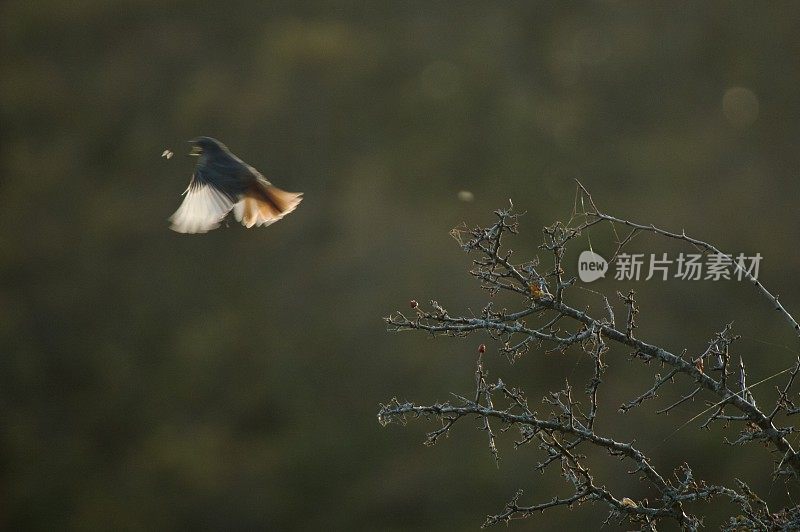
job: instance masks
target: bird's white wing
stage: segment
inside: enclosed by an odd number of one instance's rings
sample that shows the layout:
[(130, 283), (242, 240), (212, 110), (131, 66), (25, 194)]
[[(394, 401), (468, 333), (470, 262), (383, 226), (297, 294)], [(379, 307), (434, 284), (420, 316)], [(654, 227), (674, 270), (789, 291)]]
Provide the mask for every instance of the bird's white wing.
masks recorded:
[(169, 218), (172, 230), (182, 233), (204, 233), (216, 228), (232, 208), (233, 204), (232, 200), (221, 191), (206, 183), (200, 183), (193, 180), (185, 192), (185, 197), (182, 203), (175, 213)]

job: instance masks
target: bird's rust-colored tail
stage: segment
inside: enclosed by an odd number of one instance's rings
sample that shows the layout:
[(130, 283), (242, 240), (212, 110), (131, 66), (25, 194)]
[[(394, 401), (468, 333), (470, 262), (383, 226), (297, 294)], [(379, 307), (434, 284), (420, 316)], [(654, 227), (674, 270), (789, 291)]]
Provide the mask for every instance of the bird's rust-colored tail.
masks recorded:
[(296, 209), (302, 199), (302, 193), (287, 192), (259, 179), (247, 188), (243, 198), (234, 206), (234, 214), (237, 220), (247, 227), (269, 225), (279, 220)]

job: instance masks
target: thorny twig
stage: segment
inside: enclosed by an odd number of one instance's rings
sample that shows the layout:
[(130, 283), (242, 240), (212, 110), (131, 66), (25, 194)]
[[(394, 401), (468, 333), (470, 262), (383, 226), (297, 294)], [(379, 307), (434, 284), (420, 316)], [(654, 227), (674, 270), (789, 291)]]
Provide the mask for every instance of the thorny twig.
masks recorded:
[[(635, 524), (644, 530), (655, 530), (658, 521), (670, 518), (685, 530), (697, 530), (702, 519), (687, 512), (683, 503), (725, 497), (739, 505), (742, 513), (725, 525), (726, 530), (800, 524), (800, 512), (795, 509), (772, 513), (742, 481), (734, 489), (709, 485), (694, 479), (688, 465), (681, 465), (671, 479), (657, 472), (642, 449), (595, 431), (606, 354), (613, 343), (632, 351), (635, 358), (647, 363), (655, 361), (667, 367), (663, 375), (657, 373), (652, 387), (619, 407), (624, 413), (657, 396), (664, 386), (680, 378), (692, 384), (690, 391), (657, 413), (666, 413), (704, 391), (719, 399), (702, 414), (713, 411), (702, 426), (707, 427), (714, 421), (743, 423), (743, 430), (733, 444), (762, 442), (781, 454), (774, 473), (796, 477), (800, 474), (800, 456), (787, 439), (795, 428), (775, 426), (776, 415), (781, 411), (788, 415), (800, 413), (789, 392), (800, 370), (800, 359), (795, 363), (774, 407), (767, 414), (758, 406), (751, 389), (768, 378), (748, 386), (745, 365), (740, 355), (734, 364), (730, 347), (737, 339), (730, 324), (713, 336), (705, 352), (693, 357), (678, 354), (634, 336), (639, 309), (633, 291), (618, 295), (627, 309), (624, 325), (617, 326), (612, 306), (604, 295), (606, 317), (597, 317), (567, 303), (564, 296), (576, 281), (567, 275), (562, 262), (568, 242), (599, 223), (622, 224), (632, 230), (619, 244), (619, 250), (639, 232), (645, 231), (680, 240), (709, 252), (722, 253), (711, 244), (680, 234), (614, 217), (600, 211), (589, 193), (579, 184), (580, 201), (591, 206), (581, 214), (580, 224), (558, 222), (543, 229), (544, 241), (541, 248), (549, 253), (553, 267), (540, 270), (540, 261), (513, 262), (511, 250), (504, 247), (504, 237), (518, 233), (518, 215), (509, 208), (495, 211), (496, 222), (488, 227), (471, 229), (461, 226), (451, 233), (465, 251), (478, 254), (469, 273), (492, 295), (504, 291), (522, 298), (518, 310), (496, 310), (490, 302), (477, 317), (455, 317), (434, 300), (427, 311), (414, 302), (412, 316), (397, 312), (385, 318), (390, 331), (417, 330), (433, 335), (465, 336), (475, 331), (486, 331), (500, 343), (500, 351), (513, 360), (535, 348), (562, 351), (575, 346), (594, 360), (594, 373), (585, 390), (589, 408), (584, 408), (569, 384), (543, 398), (551, 413), (542, 416), (530, 408), (523, 392), (498, 380), (490, 384), (482, 355), (478, 358), (474, 399), (458, 396), (458, 402), (420, 405), (395, 399), (382, 406), (378, 415), (380, 423), (403, 422), (409, 417), (437, 418), (442, 426), (428, 434), (427, 443), (433, 444), (462, 418), (478, 416), (481, 430), (487, 433), (490, 451), (495, 460), (500, 460), (493, 423), (501, 425), (501, 432), (513, 427), (520, 432), (515, 448), (537, 441), (546, 458), (537, 465), (540, 471), (557, 462), (561, 464), (561, 475), (574, 487), (574, 494), (527, 506), (520, 503), (520, 490), (499, 514), (488, 517), (485, 526), (529, 516), (556, 506), (572, 506), (591, 501), (606, 503), (610, 512), (607, 522), (621, 520)], [(615, 495), (596, 479), (578, 448), (586, 444), (633, 463), (632, 474), (640, 474), (657, 493), (654, 499), (637, 501)], [(760, 290), (797, 332), (800, 328), (792, 316), (763, 285), (743, 270), (742, 274)]]

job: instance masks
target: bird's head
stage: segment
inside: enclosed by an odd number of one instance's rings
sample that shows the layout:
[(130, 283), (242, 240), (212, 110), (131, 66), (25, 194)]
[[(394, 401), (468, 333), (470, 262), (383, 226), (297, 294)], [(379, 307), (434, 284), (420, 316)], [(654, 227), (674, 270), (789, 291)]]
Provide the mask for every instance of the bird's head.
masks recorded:
[(190, 154), (190, 155), (194, 156), (209, 155), (226, 151), (226, 147), (222, 143), (215, 139), (210, 137), (201, 136), (193, 139), (188, 142), (193, 145)]

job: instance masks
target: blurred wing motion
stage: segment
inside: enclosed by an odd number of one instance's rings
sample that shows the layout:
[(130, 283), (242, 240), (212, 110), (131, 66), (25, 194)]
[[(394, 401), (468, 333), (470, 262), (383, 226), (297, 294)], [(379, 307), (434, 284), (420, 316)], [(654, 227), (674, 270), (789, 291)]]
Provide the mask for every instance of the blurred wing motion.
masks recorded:
[(184, 193), (185, 197), (182, 203), (175, 213), (169, 218), (172, 230), (182, 233), (204, 233), (216, 228), (234, 206), (234, 201), (226, 194), (211, 184), (200, 179), (195, 176)]
[(294, 211), (302, 199), (302, 193), (287, 192), (274, 186), (262, 178), (253, 181), (243, 193), (240, 200), (233, 207), (235, 218), (248, 228), (255, 226), (264, 226), (269, 225), (281, 219), (286, 215)]
[(257, 171), (231, 156), (230, 161), (224, 160), (198, 167), (186, 191), (184, 200), (176, 212), (170, 217), (171, 229), (181, 233), (204, 233), (218, 227), (229, 212), (233, 210), (236, 219), (248, 228), (269, 225), (279, 220), (295, 209), (302, 199), (302, 193), (287, 192), (274, 186), (260, 175)]

